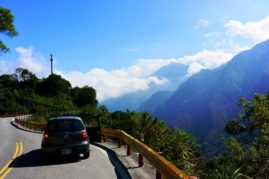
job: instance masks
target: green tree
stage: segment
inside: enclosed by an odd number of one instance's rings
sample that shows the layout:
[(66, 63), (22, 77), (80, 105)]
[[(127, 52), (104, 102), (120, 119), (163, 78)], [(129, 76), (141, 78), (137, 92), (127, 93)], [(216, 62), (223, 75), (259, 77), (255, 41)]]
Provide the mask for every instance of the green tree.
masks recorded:
[(242, 115), (238, 115), (238, 118), (233, 120), (229, 121), (225, 128), (226, 131), (231, 135), (230, 139), (226, 141), (228, 149), (228, 155), (232, 161), (236, 164), (237, 168), (242, 166), (242, 171), (244, 171), (247, 175), (255, 177), (269, 177), (269, 113), (269, 93), (264, 95), (256, 94), (253, 99), (249, 101), (241, 98), (240, 105), (244, 112)]
[(97, 103), (96, 98), (96, 93), (95, 89), (94, 89), (91, 87), (86, 86), (82, 88), (78, 88), (74, 97), (74, 101), (76, 105), (80, 107), (82, 106), (89, 105), (95, 107), (96, 107)]
[(18, 83), (18, 82), (15, 77), (14, 75), (12, 75), (4, 74), (0, 76), (0, 88), (6, 88), (15, 89), (17, 87)]
[(128, 112), (118, 111), (114, 111), (116, 112), (111, 113), (111, 118), (112, 122), (111, 124), (111, 128), (116, 129), (120, 129), (125, 131), (131, 135), (133, 135), (133, 130), (135, 125), (135, 121), (130, 118), (130, 115), (132, 115)]
[(38, 80), (38, 79), (35, 74), (34, 74), (28, 70), (23, 68), (17, 68), (14, 75), (13, 75), (19, 83), (19, 87), (25, 90), (32, 92), (36, 91), (37, 86), (39, 81)]
[(223, 156), (220, 156), (208, 161), (207, 161), (204, 168), (200, 175), (200, 178), (203, 179), (252, 179), (241, 172), (242, 168), (243, 167), (239, 167), (235, 168), (235, 167), (233, 164), (227, 157)]
[[(15, 28), (13, 24), (14, 18), (11, 12), (11, 10), (1, 7), (0, 8), (0, 33), (2, 33), (10, 37), (13, 37), (17, 35), (18, 33)], [(4, 43), (1, 39), (0, 41), (0, 53), (3, 52), (5, 53), (9, 51), (9, 49)]]
[(50, 75), (50, 76), (42, 81), (39, 87), (38, 92), (43, 95), (48, 96), (54, 96), (58, 95), (62, 93), (69, 94), (69, 93), (71, 90), (71, 86), (70, 82), (64, 79), (59, 75), (53, 74)]
[(17, 81), (25, 81), (30, 80), (34, 78), (35, 79), (37, 79), (37, 77), (31, 72), (27, 69), (21, 68), (17, 68), (15, 71), (15, 75), (17, 79)]
[(97, 111), (100, 122), (102, 127), (110, 127), (112, 122), (111, 119), (110, 114), (106, 106), (102, 105), (99, 107), (98, 107)]

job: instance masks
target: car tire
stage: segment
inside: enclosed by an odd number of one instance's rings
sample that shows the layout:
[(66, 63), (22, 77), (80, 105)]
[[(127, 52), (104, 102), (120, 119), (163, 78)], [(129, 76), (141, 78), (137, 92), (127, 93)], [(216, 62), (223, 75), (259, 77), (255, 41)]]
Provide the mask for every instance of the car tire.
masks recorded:
[(89, 150), (87, 153), (86, 151), (83, 155), (84, 160), (85, 159), (89, 158), (90, 154)]

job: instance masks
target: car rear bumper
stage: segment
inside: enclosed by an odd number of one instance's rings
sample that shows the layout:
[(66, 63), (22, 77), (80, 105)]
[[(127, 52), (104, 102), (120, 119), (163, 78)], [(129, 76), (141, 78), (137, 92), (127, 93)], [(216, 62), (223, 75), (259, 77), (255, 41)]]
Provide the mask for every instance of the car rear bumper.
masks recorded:
[(43, 144), (42, 144), (41, 148), (42, 152), (54, 154), (61, 154), (62, 149), (63, 150), (70, 149), (72, 152), (72, 154), (79, 153), (84, 153), (89, 152), (90, 148), (89, 142), (88, 141), (84, 141), (84, 142), (77, 144), (66, 145), (56, 146), (51, 146)]

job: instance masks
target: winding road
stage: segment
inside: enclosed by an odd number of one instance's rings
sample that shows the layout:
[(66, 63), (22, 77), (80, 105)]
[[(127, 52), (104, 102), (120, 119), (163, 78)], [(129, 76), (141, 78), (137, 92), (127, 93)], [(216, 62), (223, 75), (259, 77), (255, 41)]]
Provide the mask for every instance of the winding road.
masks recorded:
[(128, 174), (122, 167), (120, 163), (115, 162), (116, 160), (109, 156), (106, 151), (93, 145), (90, 146), (90, 156), (87, 160), (81, 159), (77, 159), (70, 157), (58, 157), (51, 159), (44, 159), (41, 154), (40, 146), (42, 137), (42, 134), (38, 133), (21, 130), (12, 125), (11, 122), (15, 118), (0, 118), (0, 178), (13, 179), (20, 178), (18, 179), (55, 178), (62, 179), (73, 178), (108, 179), (119, 178), (129, 178)]

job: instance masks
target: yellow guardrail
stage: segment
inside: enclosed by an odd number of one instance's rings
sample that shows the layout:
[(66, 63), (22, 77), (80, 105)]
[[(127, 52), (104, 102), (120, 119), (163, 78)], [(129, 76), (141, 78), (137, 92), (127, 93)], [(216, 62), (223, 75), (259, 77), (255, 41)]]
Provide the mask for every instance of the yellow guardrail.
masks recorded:
[(17, 116), (15, 118), (15, 122), (19, 125), (23, 127), (38, 131), (44, 131), (42, 130), (46, 127), (46, 123), (39, 123), (33, 122), (29, 122), (25, 119), (27, 119), (27, 117)]
[(158, 153), (137, 139), (133, 137), (125, 132), (121, 130), (114, 130), (106, 128), (102, 128), (101, 130), (101, 134), (106, 138), (109, 136), (115, 137), (119, 139), (124, 141), (127, 145), (129, 145), (133, 147), (147, 159), (152, 165), (156, 167), (156, 168), (165, 178), (172, 179), (180, 178), (181, 179), (189, 179), (190, 177), (182, 171), (179, 169), (169, 161), (162, 156)]

